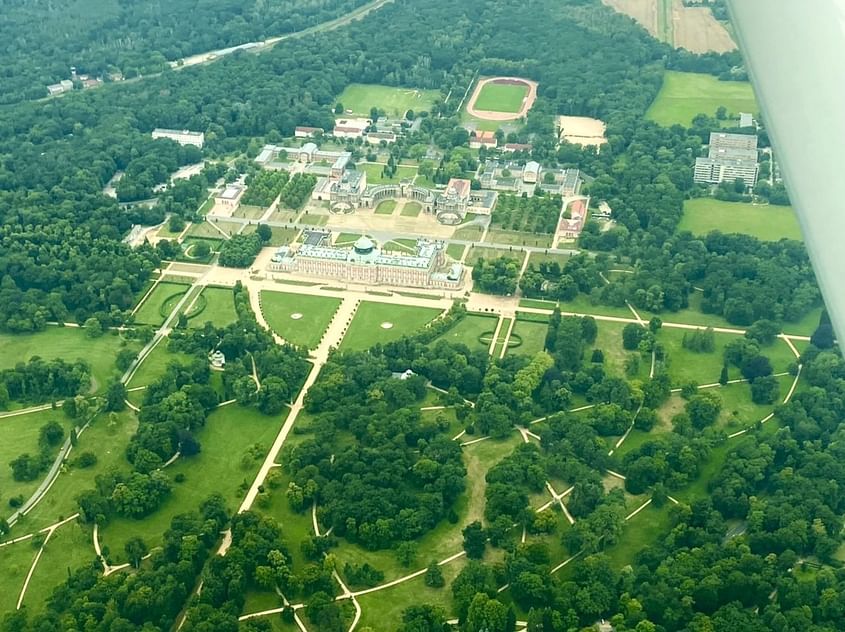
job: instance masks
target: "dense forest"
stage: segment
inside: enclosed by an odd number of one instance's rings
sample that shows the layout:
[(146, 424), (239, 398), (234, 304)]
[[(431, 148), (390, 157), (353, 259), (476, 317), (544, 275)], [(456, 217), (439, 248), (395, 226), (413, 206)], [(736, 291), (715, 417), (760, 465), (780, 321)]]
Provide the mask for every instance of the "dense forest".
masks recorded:
[(368, 0), (277, 0), (249, 5), (235, 0), (200, 1), (180, 0), (163, 3), (159, 1), (138, 3), (115, 0), (64, 0), (57, 2), (46, 0), (8, 0), (2, 4), (4, 19), (0, 27), (4, 65), (0, 72), (4, 85), (0, 103), (12, 103), (26, 99), (37, 99), (46, 96), (46, 85), (71, 78), (71, 67), (75, 67), (79, 73), (107, 79), (111, 73), (119, 73), (127, 79), (162, 71), (170, 67), (168, 63), (192, 55), (291, 33), (345, 14), (365, 4)]

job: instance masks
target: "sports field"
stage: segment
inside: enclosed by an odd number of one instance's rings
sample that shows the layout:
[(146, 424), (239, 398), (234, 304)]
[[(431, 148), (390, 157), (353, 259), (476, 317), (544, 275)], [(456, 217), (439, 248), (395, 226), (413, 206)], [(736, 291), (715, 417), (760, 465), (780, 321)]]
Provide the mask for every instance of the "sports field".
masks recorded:
[(528, 86), (524, 85), (491, 83), (484, 84), (473, 106), (478, 110), (498, 112), (515, 113), (519, 112), (522, 107), (523, 101), (528, 92)]
[(676, 124), (689, 126), (696, 115), (703, 113), (712, 117), (720, 106), (726, 107), (729, 115), (736, 115), (740, 112), (758, 113), (759, 109), (750, 82), (740, 82), (720, 81), (715, 77), (704, 74), (666, 71), (662, 88), (646, 115), (647, 118), (665, 126)]
[(285, 340), (297, 345), (312, 348), (317, 346), (324, 332), (341, 302), (338, 298), (269, 291), (263, 291), (260, 295), (262, 313), (272, 329)]
[(739, 233), (748, 234), (767, 241), (776, 241), (782, 238), (801, 240), (802, 236), (796, 215), (791, 207), (770, 205), (766, 206), (758, 206), (742, 203), (725, 202), (709, 198), (698, 198), (684, 202), (684, 212), (678, 231), (689, 231), (697, 235), (704, 235), (713, 230), (719, 230), (725, 233)]
[(341, 344), (341, 349), (345, 351), (357, 351), (367, 349), (378, 343), (385, 343), (416, 332), (440, 314), (442, 310), (435, 308), (431, 308), (371, 302), (366, 301), (361, 303), (357, 310), (353, 320)]
[(439, 91), (431, 90), (418, 90), (410, 88), (391, 87), (372, 84), (349, 84), (337, 99), (347, 113), (351, 109), (351, 114), (369, 116), (371, 108), (375, 107), (385, 111), (389, 117), (403, 117), (406, 111), (410, 109), (416, 112), (429, 111), (432, 105), (440, 96)]

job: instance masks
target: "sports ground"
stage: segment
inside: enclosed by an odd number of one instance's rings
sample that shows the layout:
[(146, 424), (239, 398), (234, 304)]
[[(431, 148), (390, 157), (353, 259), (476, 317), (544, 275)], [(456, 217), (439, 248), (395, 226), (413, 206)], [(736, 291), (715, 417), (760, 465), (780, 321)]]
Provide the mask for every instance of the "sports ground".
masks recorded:
[(712, 117), (720, 106), (725, 106), (729, 115), (737, 115), (741, 112), (758, 113), (759, 109), (750, 83), (744, 82), (720, 81), (711, 75), (671, 71), (667, 71), (664, 76), (664, 81), (660, 91), (647, 113), (647, 118), (667, 127), (676, 124), (689, 126), (695, 116), (702, 113)]

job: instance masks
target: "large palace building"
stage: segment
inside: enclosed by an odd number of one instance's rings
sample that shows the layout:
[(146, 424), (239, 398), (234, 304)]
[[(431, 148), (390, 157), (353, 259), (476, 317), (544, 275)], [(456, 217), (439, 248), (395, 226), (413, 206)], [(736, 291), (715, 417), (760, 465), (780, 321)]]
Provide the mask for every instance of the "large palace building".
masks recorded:
[(352, 247), (340, 247), (323, 244), (321, 239), (316, 243), (305, 243), (296, 247), (280, 247), (269, 264), (270, 271), (296, 273), (305, 276), (326, 278), (370, 285), (388, 285), (405, 287), (459, 289), (463, 284), (465, 271), (460, 263), (448, 263), (444, 251), (444, 243), (422, 239), (418, 240), (415, 254), (388, 253), (377, 247), (371, 239), (362, 236)]

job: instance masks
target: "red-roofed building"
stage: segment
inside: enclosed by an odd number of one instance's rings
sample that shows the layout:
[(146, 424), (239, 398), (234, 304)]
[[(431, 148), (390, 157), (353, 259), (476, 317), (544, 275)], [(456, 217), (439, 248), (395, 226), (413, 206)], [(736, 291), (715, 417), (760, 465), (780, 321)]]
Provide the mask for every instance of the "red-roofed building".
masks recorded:
[(469, 147), (473, 149), (478, 149), (482, 147), (493, 148), (497, 148), (498, 142), (494, 132), (490, 131), (482, 131), (476, 130), (473, 136), (470, 137), (469, 143)]
[(588, 200), (579, 199), (570, 202), (567, 210), (570, 216), (568, 219), (562, 217), (557, 231), (562, 239), (577, 239), (582, 231), (586, 222), (588, 214)]

